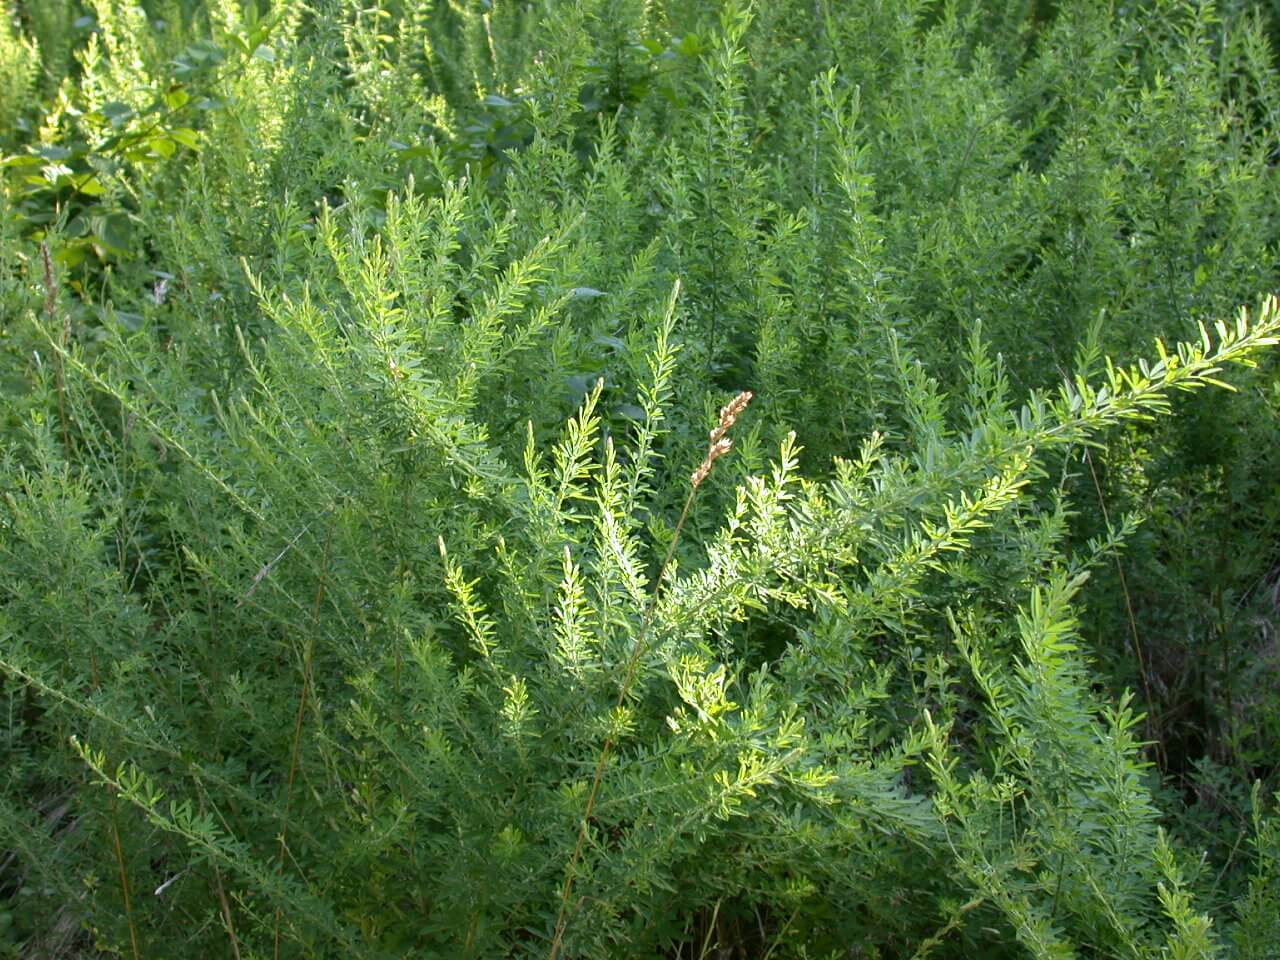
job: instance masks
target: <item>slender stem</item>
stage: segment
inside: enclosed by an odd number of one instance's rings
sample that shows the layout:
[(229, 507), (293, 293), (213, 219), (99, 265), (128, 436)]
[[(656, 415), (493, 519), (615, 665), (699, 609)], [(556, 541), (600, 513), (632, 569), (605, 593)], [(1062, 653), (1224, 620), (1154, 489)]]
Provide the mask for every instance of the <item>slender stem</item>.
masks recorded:
[(114, 851), (117, 862), (126, 920), (130, 938), (133, 960), (140, 960), (140, 952), (137, 933), (132, 910), (131, 891), (120, 838), (116, 808), (116, 795), (115, 788), (111, 786), (110, 815), (110, 822)]
[(241, 955), (228, 900), (223, 885), (220, 871), (215, 864), (214, 872), (216, 887), (225, 928), (229, 936), (232, 950), (235, 960), (241, 960)]
[[(300, 744), (304, 717), (310, 689), (310, 665), (314, 644), (313, 639), (309, 637), (304, 655), (303, 678), (295, 720), (286, 789), (285, 803), (282, 818), (278, 857), (277, 873), (283, 873), (287, 850), (287, 837), (291, 808), (292, 796), (299, 764)], [(277, 907), (275, 918), (273, 957), (279, 960), (281, 943), (282, 907)]]
[[(1137, 658), (1146, 701), (1148, 734), (1155, 744), (1162, 766), (1166, 765), (1161, 725), (1155, 714), (1156, 708), (1152, 693), (1146, 660), (1135, 616), (1132, 600), (1123, 566), (1118, 555), (1114, 558), (1120, 585), (1125, 602), (1127, 618), (1135, 653)], [(1089, 451), (1086, 447), (1084, 452), (1098, 499), (1104, 523), (1110, 530), (1110, 520), (1098, 477)]]
[(943, 927), (921, 943), (910, 960), (924, 960), (935, 947), (940, 946), (946, 936), (958, 927), (966, 914), (982, 905), (985, 901), (985, 897), (976, 897), (956, 909)]
[[(64, 312), (63, 323), (58, 334), (58, 344), (60, 349), (54, 351), (55, 381), (60, 422), (65, 454), (70, 457), (72, 451), (69, 424), (66, 402), (66, 384), (63, 354), (70, 347), (70, 314)], [(55, 320), (58, 309), (58, 294), (51, 253), (47, 242), (42, 242), (40, 246), (43, 268), (43, 279), (45, 290), (44, 311), (47, 322), (52, 325)]]
[[(303, 674), (290, 753), (290, 762), (287, 780), (285, 802), (282, 818), (278, 857), (277, 873), (282, 875), (287, 854), (287, 836), (290, 818), (292, 797), (300, 761), (300, 746), (304, 720), (312, 684), (312, 662), (314, 650), (314, 635), (308, 635), (303, 658)], [(314, 600), (314, 611), (313, 620), (318, 621), (319, 610), (324, 597), (325, 577), (328, 567), (331, 539), (331, 535), (325, 539), (324, 558)], [(273, 956), (275, 960), (280, 960), (283, 907), (277, 907), (275, 916)]]
[[(590, 823), (608, 759), (614, 746), (614, 734), (608, 733), (600, 750), (575, 846), (567, 866), (556, 925), (548, 960), (557, 960), (569, 916), (569, 904), (575, 878), (574, 871), (581, 858), (588, 835)], [(698, 488), (695, 484), (690, 490), (655, 581), (654, 588), (649, 597), (640, 631), (626, 665), (622, 684), (616, 706), (623, 706), (633, 684), (640, 659), (647, 647), (647, 642), (664, 576), (674, 554)]]
[(711, 917), (707, 924), (706, 930), (697, 960), (706, 960), (713, 935), (715, 934), (718, 922), (719, 913), (722, 902), (722, 898), (718, 898), (715, 903)]

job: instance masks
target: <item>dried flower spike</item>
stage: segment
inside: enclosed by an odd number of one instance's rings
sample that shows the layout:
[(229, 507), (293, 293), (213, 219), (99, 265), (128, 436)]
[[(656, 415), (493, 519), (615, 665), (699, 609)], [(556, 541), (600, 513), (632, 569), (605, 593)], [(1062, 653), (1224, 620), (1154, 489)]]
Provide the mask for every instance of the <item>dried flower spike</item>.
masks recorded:
[(723, 437), (734, 424), (750, 402), (753, 397), (752, 391), (743, 391), (721, 409), (719, 425), (710, 432), (710, 440), (713, 445)]
[(692, 484), (695, 489), (705, 480), (710, 473), (716, 460), (731, 450), (733, 441), (726, 437), (728, 430), (734, 425), (753, 397), (752, 391), (743, 391), (721, 409), (719, 424), (709, 434), (710, 443), (704, 459), (691, 478)]

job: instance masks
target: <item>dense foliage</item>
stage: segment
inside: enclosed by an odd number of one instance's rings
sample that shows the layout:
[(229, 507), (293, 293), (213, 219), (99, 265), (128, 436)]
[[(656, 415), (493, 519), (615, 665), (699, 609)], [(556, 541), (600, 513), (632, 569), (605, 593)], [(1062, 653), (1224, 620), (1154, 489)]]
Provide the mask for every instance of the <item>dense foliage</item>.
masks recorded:
[(455, 957), (1274, 957), (1280, 938), (1280, 581), (1280, 365), (1277, 361), (1280, 90), (1273, 7), (1188, 0), (767, 0), (7, 0), (0, 15), (0, 772), (0, 954), (12, 956)]

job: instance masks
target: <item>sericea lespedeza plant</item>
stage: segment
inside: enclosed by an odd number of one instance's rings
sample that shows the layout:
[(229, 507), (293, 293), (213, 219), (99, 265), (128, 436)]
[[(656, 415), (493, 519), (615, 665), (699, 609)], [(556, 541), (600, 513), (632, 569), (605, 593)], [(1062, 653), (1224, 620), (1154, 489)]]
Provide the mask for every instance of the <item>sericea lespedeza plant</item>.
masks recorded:
[(1278, 688), (1270, 588), (1280, 527), (1276, 305), (1218, 325), (1259, 292), (1279, 289), (1276, 12), (1254, 2), (1095, 3), (566, 0), (552, 4), (313, 0), (50, 0), (6, 5), (0, 32), (0, 414), (0, 955), (336, 958), (765, 958), (1270, 958), (1275, 938)]
[[(640, 660), (646, 651), (654, 610), (667, 568), (674, 556), (682, 530), (699, 488), (710, 474), (716, 461), (732, 449), (732, 439), (726, 435), (753, 399), (752, 391), (742, 391), (720, 410), (718, 424), (710, 431), (708, 448), (702, 462), (691, 476), (690, 488), (665, 555), (656, 575), (641, 627), (624, 668), (617, 704), (619, 710), (623, 707), (630, 692)], [(565, 869), (565, 877), (549, 953), (550, 960), (556, 960), (561, 950), (565, 928), (570, 916), (575, 872), (585, 844), (605, 768), (614, 744), (612, 730), (601, 744), (575, 845)]]

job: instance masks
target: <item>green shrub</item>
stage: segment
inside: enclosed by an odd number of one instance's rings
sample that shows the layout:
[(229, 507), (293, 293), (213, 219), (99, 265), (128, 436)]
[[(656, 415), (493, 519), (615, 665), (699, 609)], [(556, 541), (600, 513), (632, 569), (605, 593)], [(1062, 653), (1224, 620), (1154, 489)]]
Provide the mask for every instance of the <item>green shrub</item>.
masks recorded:
[(17, 955), (442, 956), (1263, 957), (1274, 925), (1275, 825), (1260, 801), (1276, 786), (1274, 547), (1278, 524), (1276, 300), (1237, 310), (1276, 286), (1275, 66), (1264, 15), (1246, 4), (691, 3), (585, 0), (552, 4), (98, 0), (27, 8), (0, 24), (0, 73), (12, 73), (0, 233), (0, 665), (8, 719), (0, 734), (0, 950)]
[(36, 86), (36, 74), (39, 64), (38, 46), (35, 41), (22, 36), (11, 19), (0, 11), (0, 123), (6, 131), (15, 126)]

